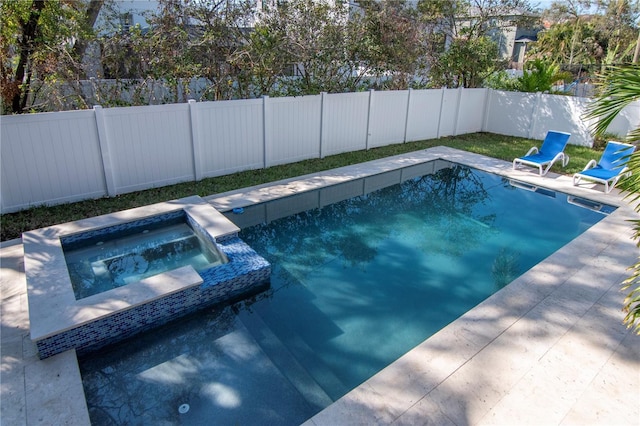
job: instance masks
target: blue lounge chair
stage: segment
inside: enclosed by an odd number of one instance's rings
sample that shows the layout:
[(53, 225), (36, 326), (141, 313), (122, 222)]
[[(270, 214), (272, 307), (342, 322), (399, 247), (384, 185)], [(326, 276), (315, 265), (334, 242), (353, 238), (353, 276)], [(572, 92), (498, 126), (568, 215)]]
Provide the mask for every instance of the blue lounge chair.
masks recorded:
[(538, 168), (540, 176), (544, 176), (556, 161), (560, 159), (563, 167), (567, 165), (569, 161), (569, 156), (563, 152), (566, 146), (568, 139), (572, 134), (568, 133), (550, 130), (548, 131), (540, 149), (536, 147), (532, 147), (524, 157), (520, 157), (513, 160), (513, 169), (516, 169), (517, 164), (521, 164)]
[(626, 165), (631, 155), (635, 151), (635, 146), (628, 144), (612, 141), (608, 141), (604, 151), (598, 163), (593, 159), (588, 162), (583, 171), (574, 174), (573, 179), (573, 185), (577, 186), (582, 179), (592, 181), (603, 184), (605, 188), (605, 192), (609, 193), (617, 183), (619, 179), (627, 174), (628, 168)]

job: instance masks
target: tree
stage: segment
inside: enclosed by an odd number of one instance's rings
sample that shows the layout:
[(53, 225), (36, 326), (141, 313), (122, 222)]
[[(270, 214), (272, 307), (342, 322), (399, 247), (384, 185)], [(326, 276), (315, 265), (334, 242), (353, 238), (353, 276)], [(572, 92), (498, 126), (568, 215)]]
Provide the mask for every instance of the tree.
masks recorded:
[[(85, 31), (91, 33), (92, 28), (93, 29), (99, 14), (102, 8), (105, 3), (105, 0), (90, 0), (85, 13), (85, 23), (84, 21)], [(90, 40), (87, 38), (78, 38), (75, 43), (73, 47), (73, 55), (78, 58), (82, 59), (85, 53)]]
[(420, 40), (420, 29), (415, 18), (415, 10), (405, 1), (386, 2), (367, 0), (349, 3), (338, 1), (314, 0), (293, 0), (280, 3), (266, 10), (261, 16), (247, 46), (238, 53), (236, 64), (243, 69), (253, 71), (247, 80), (252, 80), (253, 88), (267, 94), (285, 94), (290, 95), (353, 91), (370, 87), (403, 89), (409, 87), (421, 66), (421, 58), (425, 55)]
[(490, 88), (495, 90), (514, 91), (519, 91), (519, 79), (511, 75), (505, 70), (501, 70), (493, 73), (483, 80), (483, 87)]
[(635, 24), (640, 11), (638, 2), (627, 0), (601, 0), (594, 2), (587, 0), (578, 1), (571, 0), (563, 2), (554, 2), (551, 8), (544, 12), (544, 18), (551, 23), (550, 28), (541, 32), (538, 36), (538, 41), (531, 46), (530, 57), (550, 60), (556, 63), (569, 65), (582, 64), (607, 65), (631, 61), (638, 31)]
[(93, 0), (86, 2), (67, 0), (34, 0), (32, 1), (5, 1), (0, 4), (0, 74), (0, 82), (2, 86), (3, 112), (22, 113), (29, 107), (37, 107), (33, 85), (35, 79), (54, 81), (61, 78), (76, 77), (83, 74), (81, 59), (86, 47), (86, 43), (93, 37), (92, 27), (104, 0)]
[[(607, 70), (600, 83), (602, 90), (596, 99), (589, 107), (587, 117), (597, 119), (596, 123), (593, 128), (595, 135), (600, 136), (604, 135), (614, 118), (627, 106), (633, 102), (640, 100), (640, 66), (635, 65), (620, 67), (612, 67)], [(624, 321), (630, 327), (634, 328), (636, 333), (640, 335), (640, 261), (632, 266), (632, 274), (623, 284), (623, 290), (628, 291), (622, 308), (626, 313)], [(627, 197), (631, 203), (635, 203), (635, 211), (640, 212), (640, 152), (636, 151), (631, 157), (628, 164), (631, 173), (629, 177), (621, 179), (619, 186), (628, 193)], [(640, 141), (640, 126), (626, 135), (629, 142)], [(635, 220), (633, 238), (640, 244), (640, 220)]]
[(349, 19), (347, 6), (341, 2), (332, 3), (322, 0), (299, 0), (277, 4), (264, 11), (249, 38), (249, 43), (235, 55), (235, 64), (245, 71), (245, 88), (257, 95), (263, 94), (276, 95), (295, 95), (316, 94), (322, 92), (340, 92), (356, 89), (359, 79), (358, 72), (357, 49), (354, 37), (362, 37), (362, 32), (354, 29), (360, 28), (361, 20), (359, 16)]
[[(349, 31), (348, 10), (342, 2), (331, 4), (325, 1), (305, 0), (295, 0), (288, 2), (284, 2), (267, 10), (261, 18), (252, 41), (257, 44), (249, 46), (248, 55), (260, 74), (264, 76), (268, 68), (277, 74), (271, 75), (270, 80), (278, 84), (268, 88), (268, 93), (279, 92), (288, 95), (316, 94), (322, 91), (333, 92), (340, 92), (350, 85), (351, 79), (350, 54), (348, 42)], [(271, 52), (265, 52), (264, 48), (273, 49), (279, 54), (276, 58)]]
[(429, 76), (433, 86), (444, 85), (455, 87), (481, 87), (484, 79), (505, 65), (499, 58), (499, 46), (493, 38), (504, 29), (516, 25), (532, 25), (536, 18), (526, 0), (466, 0), (444, 1), (420, 0), (417, 7), (420, 12), (420, 20), (425, 26), (426, 42), (429, 48), (428, 59), (431, 66)]
[(160, 0), (158, 13), (152, 13), (147, 19), (150, 25), (149, 33), (144, 34), (136, 45), (138, 55), (144, 62), (142, 69), (144, 73), (143, 77), (148, 77), (157, 81), (164, 81), (171, 89), (169, 101), (174, 102), (187, 101), (179, 96), (178, 85), (182, 79), (188, 80), (199, 72), (199, 65), (191, 50), (192, 45), (190, 32), (192, 24), (187, 4), (181, 0)]
[(571, 78), (571, 74), (564, 72), (560, 72), (559, 66), (539, 59), (532, 61), (530, 61), (525, 65), (525, 69), (522, 76), (518, 78), (518, 83), (517, 90), (525, 92), (547, 92), (551, 91), (553, 84), (558, 81)]
[(640, 14), (640, 4), (636, 1), (634, 5), (630, 0), (610, 0), (599, 3), (605, 10), (605, 14), (599, 15), (596, 23), (598, 31), (603, 34), (606, 41), (606, 54), (602, 63), (609, 64), (613, 64), (629, 62), (632, 58), (634, 48), (638, 29), (636, 23)]
[(249, 35), (247, 44), (242, 48), (236, 51), (231, 57), (231, 62), (240, 69), (238, 84), (239, 92), (243, 98), (252, 98), (272, 94), (282, 76), (286, 74), (288, 69), (291, 65), (288, 52), (285, 47), (283, 31), (271, 29), (268, 24), (259, 23)]
[(590, 29), (583, 16), (587, 13), (591, 5), (590, 0), (569, 0), (565, 2), (553, 2), (550, 8), (543, 13), (543, 19), (554, 24), (549, 29), (538, 34), (538, 43), (533, 43), (531, 53), (533, 58), (550, 58), (552, 62), (560, 64), (564, 63), (570, 65), (577, 61), (581, 62), (585, 55), (583, 43), (585, 33), (589, 33)]
[(538, 34), (538, 40), (531, 44), (531, 48), (528, 55), (530, 59), (547, 59), (557, 64), (592, 63), (592, 58), (586, 48), (587, 46), (577, 42), (577, 40), (583, 40), (587, 35), (592, 34), (593, 30), (586, 22), (576, 19), (576, 22), (561, 22)]
[[(18, 60), (12, 80), (7, 74), (5, 82), (11, 89), (11, 109), (15, 112), (21, 112), (25, 107), (29, 91), (31, 79), (33, 72), (31, 65), (37, 45), (37, 40), (40, 36), (39, 25), (40, 17), (45, 6), (44, 0), (37, 0), (32, 3), (25, 20), (24, 15), (24, 11), (18, 19), (18, 30), (20, 34), (17, 47), (18, 55)], [(9, 47), (7, 44), (7, 49), (2, 49), (8, 53)], [(7, 10), (3, 10), (3, 17)], [(8, 41), (3, 38), (3, 41)]]
[(423, 77), (427, 52), (422, 25), (418, 18), (419, 14), (417, 10), (404, 1), (384, 2), (369, 0), (359, 2), (363, 28), (360, 38), (354, 40), (358, 48), (358, 57), (361, 63), (366, 64), (374, 75), (382, 88), (405, 89), (411, 86)]
[(498, 50), (496, 43), (484, 36), (477, 38), (460, 38), (452, 41), (447, 50), (441, 54), (431, 68), (431, 81), (434, 86), (463, 87), (470, 88), (481, 87), (484, 80), (498, 68), (496, 61)]
[[(107, 78), (116, 79), (116, 85), (124, 91), (128, 90), (134, 94), (130, 100), (134, 104), (150, 102), (150, 97), (155, 96), (147, 87), (153, 85), (167, 89), (163, 101), (184, 102), (189, 95), (190, 82), (206, 81), (206, 87), (201, 97), (210, 100), (231, 99), (237, 97), (239, 92), (238, 82), (241, 71), (233, 62), (233, 55), (246, 44), (250, 16), (253, 10), (251, 1), (207, 0), (192, 1), (174, 0), (158, 0), (158, 9), (147, 14), (148, 30), (135, 27), (124, 30), (115, 25), (100, 38), (104, 71)], [(110, 103), (120, 103), (119, 93), (113, 93), (113, 97), (105, 99)], [(110, 20), (117, 23), (119, 10), (115, 10)]]
[(232, 61), (233, 55), (246, 44), (248, 39), (247, 30), (252, 24), (254, 2), (250, 1), (209, 0), (191, 3), (189, 13), (195, 25), (194, 36), (190, 46), (190, 51), (194, 61), (198, 64), (198, 76), (206, 78), (209, 84), (204, 97), (211, 100), (226, 99), (232, 99), (240, 96), (240, 90), (238, 82), (242, 72)]

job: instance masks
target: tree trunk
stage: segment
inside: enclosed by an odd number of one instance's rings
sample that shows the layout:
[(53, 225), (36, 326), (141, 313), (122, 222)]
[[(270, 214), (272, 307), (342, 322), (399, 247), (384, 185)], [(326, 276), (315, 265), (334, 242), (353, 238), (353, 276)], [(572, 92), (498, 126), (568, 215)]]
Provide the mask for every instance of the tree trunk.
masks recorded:
[(640, 32), (639, 32), (635, 50), (633, 58), (632, 63), (635, 64), (638, 62), (638, 58), (640, 54)]
[[(105, 0), (90, 0), (86, 13), (86, 22), (87, 28), (93, 28)], [(85, 52), (88, 45), (87, 41), (83, 39), (78, 39), (74, 45), (73, 50), (74, 56), (78, 58), (81, 63)]]
[(31, 66), (31, 58), (34, 51), (35, 40), (39, 31), (38, 23), (40, 15), (45, 5), (45, 0), (33, 0), (28, 20), (26, 23), (20, 22), (22, 32), (22, 36), (19, 43), (20, 54), (15, 74), (15, 81), (21, 85), (19, 91), (12, 97), (12, 112), (17, 113), (22, 113), (27, 101), (32, 71)]

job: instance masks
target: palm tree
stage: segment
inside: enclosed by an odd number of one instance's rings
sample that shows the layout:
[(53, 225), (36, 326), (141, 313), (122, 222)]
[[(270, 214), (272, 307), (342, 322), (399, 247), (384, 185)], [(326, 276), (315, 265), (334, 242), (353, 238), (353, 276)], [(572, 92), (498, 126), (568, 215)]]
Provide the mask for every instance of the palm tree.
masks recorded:
[[(616, 116), (628, 105), (635, 101), (640, 99), (640, 65), (633, 65), (609, 68), (604, 74), (600, 84), (602, 89), (601, 93), (589, 107), (587, 113), (587, 118), (593, 118), (597, 120), (592, 132), (597, 136), (603, 136), (606, 132), (608, 127)], [(633, 328), (636, 333), (640, 335), (640, 260), (631, 267), (632, 273), (624, 282), (622, 287), (623, 291), (629, 291), (624, 301), (623, 309), (626, 313), (624, 320), (628, 327)], [(635, 205), (634, 211), (640, 212), (640, 162), (640, 152), (636, 151), (631, 157), (628, 164), (632, 175), (621, 180), (619, 186), (627, 193), (626, 198)], [(640, 142), (640, 126), (630, 132), (627, 136), (627, 142)], [(640, 248), (640, 220), (635, 220), (633, 237)]]
[(525, 92), (550, 92), (554, 83), (560, 80), (565, 80), (571, 78), (571, 74), (567, 72), (561, 72), (559, 66), (541, 59), (536, 59), (526, 63), (522, 76), (518, 78), (519, 86), (519, 90)]

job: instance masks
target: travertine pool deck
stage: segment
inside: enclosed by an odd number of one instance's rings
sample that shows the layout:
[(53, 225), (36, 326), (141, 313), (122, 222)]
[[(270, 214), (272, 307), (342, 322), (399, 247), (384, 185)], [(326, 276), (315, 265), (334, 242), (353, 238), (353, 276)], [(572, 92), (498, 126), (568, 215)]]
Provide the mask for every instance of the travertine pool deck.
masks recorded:
[[(640, 425), (640, 339), (623, 325), (621, 306), (624, 296), (619, 285), (628, 274), (627, 268), (636, 262), (639, 252), (633, 240), (629, 219), (639, 218), (616, 191), (606, 195), (589, 185), (573, 188), (570, 177), (550, 174), (541, 179), (532, 169), (511, 170), (511, 163), (441, 147), (210, 197), (208, 201), (223, 210), (414, 164), (437, 158), (458, 162), (543, 187), (569, 193), (621, 207), (588, 231), (405, 355), (382, 371), (306, 422), (304, 426), (395, 424), (400, 425), (563, 424)], [(89, 421), (75, 355), (71, 350), (41, 361), (29, 336), (29, 325), (22, 243), (15, 241), (0, 246), (1, 336), (0, 423), (4, 425), (88, 425)]]

